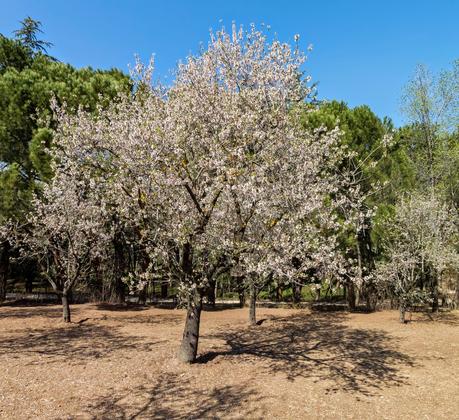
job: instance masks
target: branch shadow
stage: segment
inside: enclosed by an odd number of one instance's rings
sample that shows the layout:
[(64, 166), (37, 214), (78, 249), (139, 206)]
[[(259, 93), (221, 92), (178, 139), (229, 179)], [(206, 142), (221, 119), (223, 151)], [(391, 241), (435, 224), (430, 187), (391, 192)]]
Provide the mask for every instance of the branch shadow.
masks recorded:
[(0, 353), (9, 359), (20, 359), (26, 356), (36, 356), (28, 365), (33, 365), (45, 363), (60, 363), (65, 362), (70, 365), (84, 364), (89, 359), (95, 359), (105, 357), (116, 351), (134, 349), (147, 351), (163, 341), (145, 343), (139, 338), (122, 334), (115, 327), (83, 323), (57, 326), (52, 329), (44, 328), (29, 330), (10, 330), (11, 336), (4, 338), (0, 338)]
[(96, 308), (99, 310), (118, 312), (133, 311), (141, 311), (148, 310), (149, 306), (129, 302), (122, 304), (118, 303), (100, 302), (96, 304)]
[[(62, 307), (57, 305), (55, 303), (44, 303), (34, 302), (23, 301), (19, 302), (12, 302), (8, 304), (2, 304), (0, 307), (0, 319), (13, 318), (28, 318), (35, 317), (58, 318), (62, 318)], [(75, 308), (75, 305), (71, 305), (72, 315), (78, 312), (78, 308)]]
[(459, 326), (459, 312), (455, 311), (454, 312), (450, 311), (444, 311), (446, 312), (428, 313), (420, 313), (415, 319), (411, 319), (408, 321), (415, 323), (438, 323), (453, 326)]
[(223, 340), (226, 344), (227, 350), (209, 352), (198, 357), (197, 363), (209, 363), (220, 357), (258, 362), (267, 372), (284, 374), (292, 381), (299, 377), (311, 378), (316, 382), (327, 380), (327, 393), (342, 391), (359, 393), (363, 395), (371, 395), (379, 389), (390, 386), (399, 386), (407, 383), (407, 378), (402, 375), (401, 367), (414, 366), (414, 360), (409, 356), (397, 350), (397, 340), (381, 330), (351, 328), (343, 324), (348, 314), (336, 313), (312, 313), (271, 319), (262, 326), (243, 330), (221, 331), (204, 338)]
[(182, 324), (184, 318), (182, 314), (173, 315), (173, 314), (157, 314), (153, 315), (140, 315), (123, 317), (118, 319), (124, 322), (136, 324), (151, 324), (149, 325), (158, 324), (162, 325), (167, 324), (173, 325)]
[(250, 386), (244, 383), (233, 386), (228, 385), (216, 387), (209, 391), (198, 388), (195, 381), (171, 373), (160, 375), (153, 386), (142, 386), (126, 389), (121, 392), (113, 390), (109, 395), (92, 400), (84, 410), (94, 419), (116, 419), (129, 420), (141, 418), (168, 419), (187, 419), (220, 418), (226, 417), (239, 418), (262, 419), (265, 413), (261, 407), (250, 407), (249, 400), (254, 398), (258, 401), (264, 398)]

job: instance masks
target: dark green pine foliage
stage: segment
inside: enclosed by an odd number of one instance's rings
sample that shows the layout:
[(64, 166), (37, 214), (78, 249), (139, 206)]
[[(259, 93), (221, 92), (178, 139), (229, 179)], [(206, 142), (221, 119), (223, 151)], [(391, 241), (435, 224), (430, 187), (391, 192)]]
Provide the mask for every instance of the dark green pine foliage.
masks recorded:
[(66, 103), (69, 109), (76, 109), (80, 106), (95, 112), (98, 105), (104, 106), (121, 92), (128, 92), (131, 88), (131, 82), (128, 76), (116, 69), (106, 70), (95, 70), (89, 67), (77, 69), (68, 64), (62, 63), (46, 55), (46, 49), (52, 45), (39, 39), (40, 23), (27, 17), (22, 23), (22, 28), (15, 32), (16, 38), (12, 40), (0, 34), (0, 202), (0, 221), (10, 218), (21, 219), (28, 208), (32, 194), (36, 189), (40, 181), (45, 181), (51, 177), (50, 162), (45, 150), (52, 145), (52, 128), (50, 102), (53, 96), (57, 99), (58, 103)]
[[(358, 233), (350, 229), (343, 229), (340, 235), (342, 245), (344, 249), (351, 250), (349, 257), (359, 260), (363, 276), (373, 270), (378, 254), (378, 246), (383, 233), (378, 228), (380, 224), (378, 220), (390, 216), (400, 193), (412, 189), (415, 179), (415, 170), (405, 145), (389, 119), (382, 120), (375, 115), (368, 106), (359, 106), (351, 109), (343, 102), (332, 101), (320, 103), (317, 110), (313, 112), (309, 109), (303, 114), (302, 123), (306, 129), (319, 129), (323, 127), (330, 130), (338, 126), (342, 132), (341, 141), (354, 156), (341, 164), (354, 173), (355, 181), (367, 197), (364, 207), (375, 209), (375, 214), (371, 220), (367, 220), (366, 227)], [(386, 145), (386, 137), (389, 133), (393, 135), (393, 141)], [(351, 307), (356, 303), (350, 302)], [(368, 297), (372, 291), (367, 292)]]

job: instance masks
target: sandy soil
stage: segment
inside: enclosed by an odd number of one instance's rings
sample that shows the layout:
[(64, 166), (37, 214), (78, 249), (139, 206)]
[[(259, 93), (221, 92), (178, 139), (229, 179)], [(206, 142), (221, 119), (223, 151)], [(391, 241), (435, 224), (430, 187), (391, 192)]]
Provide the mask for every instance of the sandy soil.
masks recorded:
[(73, 305), (73, 324), (63, 325), (59, 306), (0, 306), (0, 419), (47, 419), (236, 418), (253, 419), (264, 418), (297, 419), (301, 418), (410, 419), (459, 419), (459, 312), (441, 314), (434, 321), (423, 315), (414, 315), (411, 323), (404, 325), (397, 323), (398, 313), (389, 311), (370, 314), (312, 313), (308, 310), (258, 309), (258, 318), (264, 320), (259, 327), (246, 327), (247, 309), (226, 309), (203, 313), (198, 363), (188, 366), (181, 365), (174, 357), (182, 332), (184, 312), (180, 310), (88, 305)]

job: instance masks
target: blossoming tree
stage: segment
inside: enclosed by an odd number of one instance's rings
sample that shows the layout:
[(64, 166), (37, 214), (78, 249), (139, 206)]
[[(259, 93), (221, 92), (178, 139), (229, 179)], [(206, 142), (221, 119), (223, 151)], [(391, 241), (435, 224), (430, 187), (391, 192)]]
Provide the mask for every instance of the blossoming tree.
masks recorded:
[(377, 270), (377, 281), (381, 291), (397, 300), (400, 312), (400, 322), (405, 323), (405, 313), (408, 306), (428, 300), (433, 300), (434, 306), (438, 296), (438, 291), (442, 276), (448, 269), (458, 270), (459, 258), (456, 247), (458, 236), (457, 218), (456, 211), (443, 203), (431, 195), (415, 194), (411, 197), (400, 201), (395, 210), (395, 217), (386, 222), (387, 237), (385, 241), (386, 260), (380, 264)]
[[(142, 286), (153, 275), (168, 276), (178, 283), (182, 298), (187, 302), (187, 314), (179, 358), (186, 362), (194, 361), (197, 354), (202, 299), (209, 285), (221, 270), (232, 269), (241, 273), (240, 278), (255, 282), (266, 276), (293, 277), (330, 254), (328, 245), (318, 239), (320, 231), (334, 224), (332, 211), (341, 180), (329, 168), (342, 152), (336, 147), (337, 131), (327, 132), (322, 131), (306, 132), (298, 125), (295, 113), (309, 93), (308, 79), (302, 76), (302, 66), (306, 57), (298, 48), (269, 38), (253, 27), (247, 31), (233, 27), (231, 33), (224, 30), (212, 34), (207, 49), (179, 64), (174, 82), (170, 87), (152, 86), (150, 70), (138, 64), (136, 68), (139, 81), (135, 95), (121, 97), (107, 110), (100, 109), (96, 117), (81, 112), (75, 117), (60, 112), (59, 145), (98, 184), (98, 198), (104, 202), (103, 208), (115, 209), (122, 221), (136, 228), (137, 239), (148, 255), (148, 262), (130, 280), (133, 286)], [(291, 263), (295, 257), (299, 264)]]

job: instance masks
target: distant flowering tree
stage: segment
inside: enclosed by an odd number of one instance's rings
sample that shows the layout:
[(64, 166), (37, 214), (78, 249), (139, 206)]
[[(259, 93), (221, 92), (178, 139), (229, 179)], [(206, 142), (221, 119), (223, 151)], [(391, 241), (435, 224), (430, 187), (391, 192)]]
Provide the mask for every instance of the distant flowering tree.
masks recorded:
[[(431, 195), (426, 196), (418, 194), (403, 200), (396, 206), (394, 218), (387, 221), (386, 225), (387, 237), (385, 243), (385, 250), (388, 259), (377, 268), (376, 277), (381, 291), (398, 300), (400, 312), (400, 321), (405, 323), (405, 313), (409, 305), (432, 299), (436, 299), (438, 291), (437, 286), (440, 282), (441, 276), (449, 269), (457, 270), (459, 263), (459, 256), (457, 251), (458, 231), (456, 211), (441, 202)], [(435, 285), (434, 289), (430, 288), (431, 283)]]
[(187, 303), (187, 314), (179, 358), (186, 362), (194, 361), (197, 354), (202, 299), (209, 285), (222, 269), (230, 269), (250, 284), (272, 276), (285, 278), (298, 276), (311, 265), (332, 261), (333, 239), (322, 241), (319, 234), (337, 224), (332, 210), (338, 204), (342, 178), (330, 169), (343, 152), (335, 145), (339, 132), (318, 130), (308, 133), (297, 124), (296, 112), (310, 91), (301, 69), (306, 56), (297, 48), (268, 38), (253, 27), (247, 31), (234, 27), (230, 33), (223, 30), (212, 34), (207, 49), (180, 64), (173, 84), (168, 88), (151, 85), (151, 68), (137, 64), (135, 71), (137, 84), (135, 94), (121, 97), (107, 110), (100, 109), (95, 117), (81, 111), (76, 117), (59, 110), (58, 147), (97, 184), (96, 194), (104, 211), (116, 210), (119, 220), (136, 231), (136, 239), (148, 256), (148, 262), (127, 280), (132, 287), (142, 287), (153, 276), (168, 276), (177, 282), (182, 297)]
[(36, 257), (40, 264), (43, 276), (49, 281), (55, 291), (62, 298), (63, 312), (63, 320), (69, 323), (71, 319), (69, 301), (69, 296), (75, 284), (89, 275), (93, 267), (92, 262), (98, 258), (103, 258), (105, 250), (104, 245), (108, 239), (108, 233), (104, 228), (104, 204), (99, 199), (95, 182), (82, 172), (76, 162), (66, 158), (58, 148), (53, 155), (57, 162), (54, 166), (55, 176), (49, 184), (44, 186), (43, 191), (33, 202), (33, 210), (28, 217), (26, 229), (20, 231), (21, 237), (19, 243), (28, 254)]

